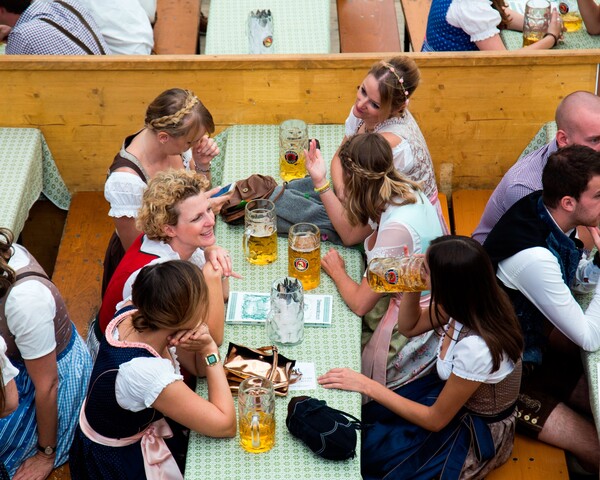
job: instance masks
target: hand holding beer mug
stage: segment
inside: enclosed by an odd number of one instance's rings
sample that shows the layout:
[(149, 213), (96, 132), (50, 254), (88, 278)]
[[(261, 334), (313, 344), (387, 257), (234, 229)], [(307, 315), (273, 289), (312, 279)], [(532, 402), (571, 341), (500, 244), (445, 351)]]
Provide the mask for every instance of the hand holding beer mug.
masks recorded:
[(405, 245), (401, 247), (393, 247), (380, 254), (376, 253), (369, 263), (367, 271), (367, 278), (369, 285), (373, 291), (380, 293), (399, 292), (419, 292), (428, 290), (427, 282), (424, 265), (425, 255), (408, 254), (408, 249)]
[(280, 126), (279, 130), (280, 144), (280, 177), (285, 181), (306, 177), (307, 173), (305, 165), (305, 157), (304, 150), (308, 149), (308, 133), (306, 123), (301, 120), (292, 119), (283, 122)]
[(290, 277), (286, 277), (274, 281), (272, 285), (270, 297), (270, 310), (266, 319), (266, 323), (267, 335), (272, 342), (285, 345), (295, 345), (302, 342), (304, 335), (304, 294), (302, 284), (299, 280)]
[(316, 225), (308, 223), (299, 223), (294, 225), (289, 229), (288, 238), (288, 275), (300, 280), (305, 291), (316, 288), (320, 283), (321, 260), (320, 253), (320, 230)]
[(274, 446), (275, 440), (275, 397), (272, 382), (266, 378), (258, 377), (250, 377), (241, 382), (238, 395), (238, 420), (240, 443), (243, 449), (251, 453), (260, 453), (268, 451)]
[(547, 32), (551, 15), (551, 10), (550, 3), (546, 0), (529, 0), (526, 4), (524, 13), (523, 36), (523, 47), (530, 45), (542, 39)]
[(246, 259), (252, 264), (261, 265), (266, 265), (274, 262), (277, 258), (277, 226), (275, 208), (274, 204), (270, 200), (262, 199), (249, 201), (245, 208), (245, 227), (243, 239), (243, 246)]

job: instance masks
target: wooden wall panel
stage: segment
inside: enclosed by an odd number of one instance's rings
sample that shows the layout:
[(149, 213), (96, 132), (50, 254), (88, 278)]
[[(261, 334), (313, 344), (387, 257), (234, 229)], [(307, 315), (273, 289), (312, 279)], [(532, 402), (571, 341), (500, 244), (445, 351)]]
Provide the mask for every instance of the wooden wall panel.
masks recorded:
[[(355, 97), (356, 87), (377, 57), (372, 54), (342, 54), (338, 55), (282, 56), (173, 56), (90, 58), (0, 56), (0, 75), (3, 100), (0, 112), (0, 126), (37, 127), (43, 131), (63, 176), (72, 191), (101, 190), (106, 170), (125, 136), (141, 128), (146, 105), (164, 89), (176, 86), (193, 89), (212, 112), (219, 131), (230, 125), (259, 123), (276, 124), (288, 118), (297, 117), (311, 123), (343, 123)], [(503, 52), (489, 53), (432, 54), (410, 53), (421, 69), (422, 82), (409, 104), (428, 142), (438, 174), (443, 171), (447, 195), (455, 188), (492, 188), (543, 124), (553, 118), (556, 105), (567, 94), (578, 89), (595, 91), (598, 53), (584, 50), (522, 53)]]

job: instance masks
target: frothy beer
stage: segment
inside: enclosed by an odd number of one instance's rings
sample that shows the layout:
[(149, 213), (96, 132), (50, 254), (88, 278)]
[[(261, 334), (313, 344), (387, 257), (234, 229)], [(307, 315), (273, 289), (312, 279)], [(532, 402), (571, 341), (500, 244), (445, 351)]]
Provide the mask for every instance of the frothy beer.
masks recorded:
[(301, 281), (305, 291), (316, 288), (320, 283), (321, 260), (320, 249), (320, 232), (317, 226), (309, 223), (300, 223), (292, 226), (289, 231), (288, 238), (288, 275)]

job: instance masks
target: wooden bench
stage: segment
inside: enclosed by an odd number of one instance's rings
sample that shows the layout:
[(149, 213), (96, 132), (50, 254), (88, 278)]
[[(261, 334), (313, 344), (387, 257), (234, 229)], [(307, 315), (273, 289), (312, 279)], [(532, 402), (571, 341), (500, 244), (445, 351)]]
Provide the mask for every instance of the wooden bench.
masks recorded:
[(420, 52), (426, 33), (428, 17), (431, 4), (431, 0), (401, 0), (404, 17), (405, 32), (404, 43), (404, 51), (409, 51), (411, 46), (414, 52)]
[(457, 190), (452, 193), (452, 213), (454, 224), (454, 234), (461, 235), (470, 236), (478, 225), (488, 200), (494, 190), (480, 189), (482, 190)]
[(156, 21), (154, 25), (154, 52), (157, 54), (194, 54), (199, 53), (199, 32), (201, 0), (157, 0), (157, 6)]
[(401, 52), (401, 47), (394, 0), (337, 0), (337, 10), (341, 53), (368, 52)]

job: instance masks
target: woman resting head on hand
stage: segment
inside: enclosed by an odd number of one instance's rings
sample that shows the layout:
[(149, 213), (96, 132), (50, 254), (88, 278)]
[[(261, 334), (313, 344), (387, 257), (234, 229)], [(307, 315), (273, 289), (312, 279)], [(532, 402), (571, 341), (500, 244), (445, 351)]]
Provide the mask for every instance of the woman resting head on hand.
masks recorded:
[(393, 391), (361, 374), (345, 368), (333, 369), (318, 378), (318, 382), (326, 388), (337, 388), (359, 392), (372, 400), (363, 407), (362, 420), (371, 426), (363, 432), (362, 455), (362, 472), (365, 479), (381, 478), (388, 474), (394, 478), (428, 479), (433, 478), (481, 478), (508, 459), (512, 450), (516, 417), (515, 406), (520, 386), (523, 339), (519, 322), (506, 293), (498, 285), (491, 262), (480, 244), (468, 237), (442, 236), (432, 241), (426, 253), (425, 268), (431, 293), (430, 305), (424, 308), (419, 306), (419, 293), (404, 293), (398, 315), (398, 330), (410, 337), (432, 329), (441, 332), (436, 370)]
[[(183, 426), (207, 436), (232, 437), (236, 432), (236, 416), (233, 401), (216, 345), (205, 323), (209, 308), (207, 287), (201, 270), (190, 262), (175, 260), (144, 267), (133, 284), (132, 304), (120, 310), (108, 327), (95, 363), (89, 389), (71, 451), (71, 473), (74, 479), (93, 478), (146, 478), (145, 466), (155, 460), (144, 456), (145, 435), (155, 436), (154, 441), (165, 441), (172, 455), (180, 461), (184, 460), (187, 446), (179, 436), (163, 439), (172, 430), (176, 432)], [(180, 365), (196, 376), (205, 376), (208, 384), (209, 399), (201, 398), (185, 384), (180, 373)], [(173, 458), (169, 456), (152, 468), (160, 468), (166, 478), (183, 478)], [(175, 344), (179, 347), (175, 356)]]

